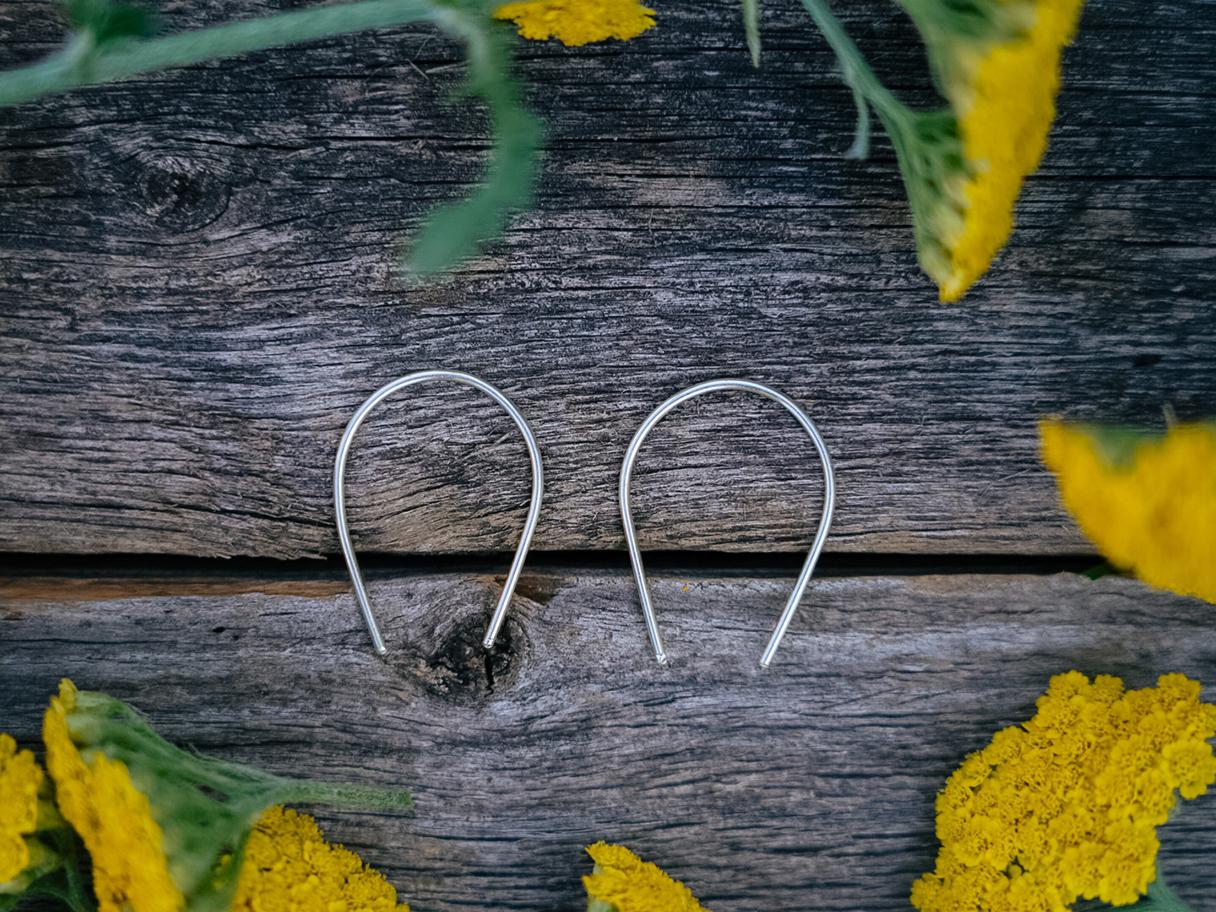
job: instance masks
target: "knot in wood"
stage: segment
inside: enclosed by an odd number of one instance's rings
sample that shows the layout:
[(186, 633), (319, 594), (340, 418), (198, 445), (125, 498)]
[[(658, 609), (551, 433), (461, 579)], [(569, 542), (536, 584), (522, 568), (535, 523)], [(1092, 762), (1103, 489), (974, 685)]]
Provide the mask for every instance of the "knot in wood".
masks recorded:
[(425, 659), (423, 671), (424, 684), (428, 692), (459, 702), (478, 702), (486, 699), (495, 692), (508, 688), (517, 676), (521, 658), (522, 631), (511, 618), (506, 621), (492, 650), (486, 650), (482, 644), (487, 619), (479, 615), (464, 619), (453, 627), (436, 649)]
[(187, 233), (200, 230), (214, 222), (223, 215), (229, 204), (230, 188), (227, 183), (198, 162), (179, 156), (159, 156), (152, 158), (141, 156), (142, 171), (138, 184), (144, 207), (152, 222), (158, 227), (176, 233)]

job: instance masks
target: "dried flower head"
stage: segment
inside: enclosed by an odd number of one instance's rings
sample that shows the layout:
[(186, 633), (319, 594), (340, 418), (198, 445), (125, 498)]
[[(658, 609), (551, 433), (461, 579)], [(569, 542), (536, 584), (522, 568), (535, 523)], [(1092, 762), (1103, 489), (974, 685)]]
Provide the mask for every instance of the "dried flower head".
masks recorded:
[(1056, 475), (1061, 498), (1082, 529), (1111, 563), (1131, 571), (1149, 584), (1216, 603), (1216, 423), (1176, 425), (1161, 436), (1114, 427), (1072, 424), (1050, 419), (1039, 426), (1043, 461)]
[(999, 731), (986, 748), (968, 757), (937, 797), (937, 834), (941, 844), (934, 871), (924, 875), (912, 886), (911, 903), (922, 912), (1058, 912), (1085, 898), (1124, 906), (1144, 894), (1155, 877), (1158, 845), (1156, 827), (1165, 822), (1178, 797), (1195, 798), (1216, 780), (1216, 760), (1207, 741), (1216, 734), (1216, 707), (1200, 701), (1200, 685), (1181, 675), (1163, 675), (1155, 688), (1125, 691), (1120, 679), (1102, 675), (1092, 681), (1075, 671), (1054, 678), (1029, 722)]
[(586, 848), (595, 863), (592, 874), (582, 878), (588, 895), (588, 912), (706, 912), (686, 886), (670, 877), (656, 865), (643, 861), (626, 847), (599, 842)]
[(654, 26), (654, 10), (645, 7), (637, 0), (519, 0), (499, 6), (495, 12), (495, 18), (515, 21), (521, 36), (531, 40), (544, 40), (555, 38), (566, 46), (578, 46), (610, 39), (627, 40), (636, 37)]

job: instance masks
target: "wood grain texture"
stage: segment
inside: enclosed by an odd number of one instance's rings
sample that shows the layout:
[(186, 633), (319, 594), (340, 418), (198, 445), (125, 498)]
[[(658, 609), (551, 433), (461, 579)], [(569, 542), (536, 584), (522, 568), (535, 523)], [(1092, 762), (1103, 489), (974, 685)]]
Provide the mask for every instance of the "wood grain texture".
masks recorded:
[[(1186, 418), (1216, 411), (1214, 122), (1210, 111), (1216, 6), (1200, 1), (1091, 3), (1067, 61), (1060, 117), (1043, 171), (1026, 186), (1013, 244), (963, 306), (941, 308), (915, 264), (904, 194), (885, 138), (869, 162), (844, 161), (854, 110), (826, 49), (795, 2), (766, 4), (764, 66), (749, 65), (734, 0), (661, 3), (659, 28), (634, 42), (571, 50), (529, 43), (518, 68), (550, 130), (538, 203), (487, 256), (434, 287), (408, 288), (390, 273), (398, 239), (436, 202), (453, 197), (476, 176), (487, 145), (481, 112), (448, 101), (462, 74), (455, 47), (425, 29), (360, 36), (76, 93), (0, 114), (0, 550), (294, 557), (336, 553), (328, 486), (332, 455), (347, 415), (383, 381), (421, 367), (465, 368), (502, 387), (529, 417), (544, 448), (549, 484), (538, 549), (621, 548), (614, 489), (620, 455), (643, 416), (674, 390), (714, 376), (739, 375), (775, 384), (809, 408), (837, 459), (841, 495), (831, 550), (903, 552), (1059, 552), (1087, 547), (1057, 507), (1051, 481), (1036, 462), (1034, 423), (1042, 413), (1154, 423), (1167, 402)], [(437, 390), (373, 415), (353, 458), (351, 515), (361, 547), (382, 552), (494, 552), (513, 547), (526, 505), (523, 451), (505, 419), (470, 394)], [(812, 456), (777, 407), (721, 398), (672, 416), (655, 434), (638, 467), (636, 511), (646, 547), (794, 552), (810, 543), (821, 482)], [(928, 101), (923, 59), (909, 28), (885, 3), (839, 2), (849, 28), (902, 95)], [(2, 0), (0, 64), (13, 65), (53, 49), (61, 34), (47, 3)], [(171, 27), (252, 14), (272, 4), (227, 2), (166, 5)]]
[[(401, 817), (323, 812), (325, 829), (383, 869), (417, 909), (430, 912), (464, 909), (578, 910), (581, 845), (600, 837), (623, 840), (685, 880), (713, 910), (906, 910), (908, 885), (933, 858), (932, 797), (950, 771), (999, 727), (1027, 718), (1051, 675), (1069, 669), (1122, 675), (1130, 686), (1150, 686), (1162, 672), (1179, 671), (1212, 682), (1216, 665), (1210, 606), (1111, 577), (1093, 583), (1079, 576), (874, 577), (818, 581), (771, 670), (755, 667), (790, 580), (770, 578), (661, 577), (654, 588), (673, 663), (660, 669), (649, 654), (631, 583), (624, 574), (532, 571), (524, 577), (503, 644), (488, 663), (476, 646), (498, 587), (495, 579), (470, 573), (375, 580), (371, 588), (392, 649), (386, 661), (373, 656), (349, 594), (319, 597), (245, 593), (60, 603), (16, 598), (0, 602), (0, 726), (32, 744), (47, 695), (61, 674), (135, 702), (168, 737), (208, 752), (290, 773), (407, 785), (416, 792), (417, 814)], [(1163, 863), (1175, 888), (1199, 910), (1216, 907), (1216, 882), (1209, 876), (1216, 840), (1211, 795), (1184, 806), (1164, 832)]]

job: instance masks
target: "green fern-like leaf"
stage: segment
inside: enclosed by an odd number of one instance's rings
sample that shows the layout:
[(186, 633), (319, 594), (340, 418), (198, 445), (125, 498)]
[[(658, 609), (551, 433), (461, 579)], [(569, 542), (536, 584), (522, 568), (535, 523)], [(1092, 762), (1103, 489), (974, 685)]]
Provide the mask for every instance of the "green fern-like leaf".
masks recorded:
[(493, 146), (483, 183), (465, 200), (436, 210), (428, 216), (405, 261), (405, 267), (415, 277), (425, 277), (448, 268), (476, 253), (481, 244), (500, 235), (512, 211), (528, 206), (531, 200), (542, 133), (539, 121), (523, 107), (520, 88), (510, 75), (510, 57), (504, 29), (494, 24), (484, 12), (457, 12), (443, 25), (466, 39), (468, 50), (468, 93), (485, 101), (491, 115)]

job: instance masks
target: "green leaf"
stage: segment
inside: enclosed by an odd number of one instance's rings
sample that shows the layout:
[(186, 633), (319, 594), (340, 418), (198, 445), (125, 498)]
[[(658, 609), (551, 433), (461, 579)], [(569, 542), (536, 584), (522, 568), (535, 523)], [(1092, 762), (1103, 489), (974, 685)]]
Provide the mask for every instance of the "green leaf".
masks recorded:
[(1094, 443), (1102, 459), (1113, 468), (1123, 468), (1131, 465), (1135, 460), (1137, 451), (1142, 445), (1160, 440), (1163, 436), (1163, 432), (1159, 432), (1121, 426), (1082, 424), (1075, 427), (1088, 435)]
[(871, 131), (870, 105), (863, 93), (853, 88), (853, 95), (857, 114), (857, 118), (855, 126), (854, 141), (845, 154), (846, 159), (864, 160), (868, 157)]
[(742, 18), (746, 36), (747, 45), (749, 49), (753, 66), (758, 68), (760, 64), (761, 50), (760, 23), (760, 0), (741, 0), (742, 6)]
[(1191, 907), (1182, 901), (1166, 884), (1159, 870), (1156, 879), (1150, 883), (1147, 894), (1144, 899), (1134, 905), (1126, 907), (1127, 912), (1192, 912)]
[(20, 906), (23, 899), (34, 901), (44, 900), (38, 905), (63, 908), (71, 912), (96, 912), (96, 905), (91, 889), (85, 887), (76, 860), (72, 859), (65, 867), (56, 869), (44, 874), (37, 875), (22, 892), (15, 894), (0, 894), (0, 912), (8, 912)]
[(167, 869), (191, 912), (224, 912), (230, 908), (248, 835), (265, 809), (277, 804), (303, 803), (386, 810), (406, 810), (411, 802), (404, 790), (287, 779), (253, 768), (196, 754), (169, 743), (133, 707), (101, 692), (67, 690), (70, 685), (61, 685), (61, 700), (67, 700), (66, 708), (60, 708), (74, 744), (79, 751), (100, 753), (128, 769), (132, 783), (147, 800), (148, 812), (163, 834)]
[(124, 39), (149, 37), (155, 30), (155, 19), (148, 10), (129, 4), (115, 3), (110, 0), (65, 0), (64, 7), (68, 21), (75, 30), (91, 33), (97, 46)]
[(492, 117), (493, 145), (483, 183), (467, 198), (459, 203), (436, 210), (428, 216), (403, 265), (415, 277), (425, 277), (448, 268), (476, 253), (481, 244), (500, 235), (512, 211), (530, 205), (542, 134), (540, 122), (522, 106), (520, 86), (511, 78), (506, 28), (495, 25), (485, 12), (451, 9), (450, 15), (437, 17), (441, 25), (464, 38), (468, 49), (468, 93), (484, 100)]
[(1081, 575), (1092, 581), (1095, 581), (1104, 577), (1114, 575), (1119, 575), (1120, 571), (1108, 562), (1103, 561), (1082, 572)]

